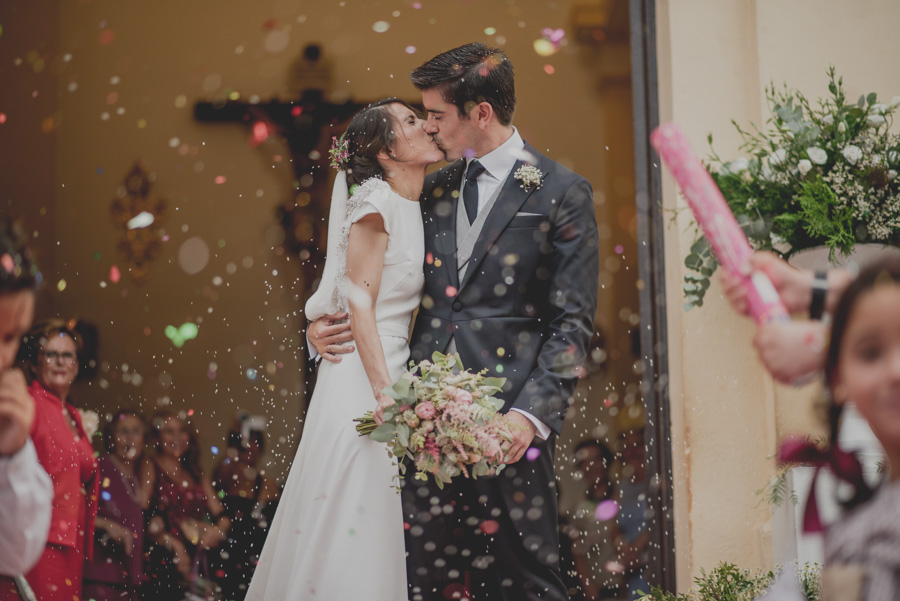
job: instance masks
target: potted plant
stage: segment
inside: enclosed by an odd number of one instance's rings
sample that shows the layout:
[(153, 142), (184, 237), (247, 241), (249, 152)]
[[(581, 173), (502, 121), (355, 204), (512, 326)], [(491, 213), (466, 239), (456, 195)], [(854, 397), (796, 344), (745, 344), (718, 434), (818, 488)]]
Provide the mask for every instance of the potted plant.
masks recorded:
[[(868, 242), (896, 245), (900, 240), (900, 135), (891, 132), (893, 115), (900, 105), (900, 95), (888, 103), (880, 103), (875, 93), (863, 95), (855, 103), (848, 102), (841, 78), (836, 78), (833, 66), (828, 72), (830, 96), (813, 107), (801, 92), (771, 85), (765, 91), (771, 114), (764, 129), (754, 125), (748, 131), (732, 120), (742, 139), (741, 149), (747, 156), (725, 162), (712, 149), (712, 135), (708, 138), (711, 150), (710, 160), (706, 165), (755, 250), (774, 250), (785, 258), (800, 250), (820, 246), (828, 247), (831, 261), (837, 260), (837, 254), (848, 255), (857, 243)], [(684, 280), (685, 310), (701, 304), (717, 263), (706, 240), (699, 234), (684, 262), (688, 270)]]

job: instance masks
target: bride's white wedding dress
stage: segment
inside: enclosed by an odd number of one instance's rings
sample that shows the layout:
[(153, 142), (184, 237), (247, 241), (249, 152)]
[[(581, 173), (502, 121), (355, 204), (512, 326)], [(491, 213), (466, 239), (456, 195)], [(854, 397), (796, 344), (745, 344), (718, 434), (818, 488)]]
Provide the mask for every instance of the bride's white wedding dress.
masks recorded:
[[(407, 592), (403, 520), (400, 495), (395, 491), (397, 468), (383, 444), (358, 436), (352, 420), (375, 408), (375, 398), (357, 351), (343, 355), (339, 364), (322, 361), (299, 447), (278, 508), (247, 595), (247, 601), (303, 601), (320, 599), (330, 601), (407, 601)], [(392, 379), (399, 379), (409, 359), (408, 336), (411, 317), (420, 301), (423, 284), (424, 241), (420, 206), (394, 193), (384, 181), (372, 179), (362, 184), (348, 202), (349, 223), (375, 211), (382, 216), (389, 237), (375, 313), (378, 332)], [(329, 226), (329, 261), (344, 260), (340, 247), (333, 255), (332, 233), (336, 230)], [(343, 265), (336, 269), (337, 290), (341, 289)], [(307, 304), (309, 320), (319, 316)]]

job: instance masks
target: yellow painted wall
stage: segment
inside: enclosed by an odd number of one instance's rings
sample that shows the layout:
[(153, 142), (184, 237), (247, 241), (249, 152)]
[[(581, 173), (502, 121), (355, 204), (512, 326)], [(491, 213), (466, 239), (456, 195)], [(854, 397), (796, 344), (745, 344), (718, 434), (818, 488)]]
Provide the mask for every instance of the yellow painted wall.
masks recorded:
[[(773, 470), (772, 456), (779, 434), (817, 427), (811, 413), (812, 390), (790, 391), (775, 387), (760, 366), (750, 345), (753, 329), (751, 322), (734, 317), (715, 281), (702, 308), (685, 313), (682, 309), (683, 258), (693, 239), (687, 214), (680, 213), (666, 237), (668, 324), (675, 475), (676, 540), (679, 588), (685, 589), (700, 570), (726, 560), (747, 567), (770, 567), (772, 556), (769, 510), (754, 492), (765, 485)], [(827, 95), (825, 70), (833, 64), (842, 75), (850, 98), (871, 90), (888, 99), (900, 93), (900, 41), (893, 30), (900, 19), (900, 4), (892, 0), (839, 1), (835, 0), (660, 0), (657, 4), (661, 121), (676, 120), (701, 154), (705, 154), (707, 133), (714, 134), (716, 151), (723, 157), (737, 157), (739, 140), (729, 120), (761, 123), (767, 115), (764, 88), (770, 81), (785, 82), (813, 99)], [(668, 174), (664, 175), (664, 207), (674, 210), (684, 207)]]

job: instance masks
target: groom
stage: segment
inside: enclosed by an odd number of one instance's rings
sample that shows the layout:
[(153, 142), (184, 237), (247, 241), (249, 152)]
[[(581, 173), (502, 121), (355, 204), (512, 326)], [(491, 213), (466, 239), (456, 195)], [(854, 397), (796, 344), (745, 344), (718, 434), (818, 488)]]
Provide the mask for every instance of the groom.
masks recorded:
[[(425, 289), (411, 341), (412, 360), (428, 359), (434, 351), (459, 353), (465, 368), (506, 378), (504, 411), (515, 424), (515, 439), (507, 450), (507, 466), (499, 476), (474, 480), (458, 477), (441, 491), (431, 482), (415, 481), (409, 469), (402, 489), (411, 601), (459, 598), (466, 588), (474, 599), (514, 601), (568, 599), (560, 574), (556, 491), (553, 464), (554, 450), (592, 333), (598, 289), (598, 237), (590, 184), (585, 179), (548, 158), (523, 141), (512, 122), (516, 102), (513, 68), (505, 52), (474, 42), (440, 54), (413, 71), (412, 82), (421, 91), (427, 115), (427, 129), (452, 164), (427, 178), (421, 200), (425, 237)], [(346, 326), (315, 324), (309, 330), (318, 350), (331, 360), (341, 349), (330, 336)]]

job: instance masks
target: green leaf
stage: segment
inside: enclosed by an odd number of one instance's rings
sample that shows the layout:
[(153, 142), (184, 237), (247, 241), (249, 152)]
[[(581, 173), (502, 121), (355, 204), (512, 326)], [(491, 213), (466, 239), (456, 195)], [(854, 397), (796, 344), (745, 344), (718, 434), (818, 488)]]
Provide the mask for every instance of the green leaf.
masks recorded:
[(708, 252), (710, 247), (708, 241), (704, 237), (700, 237), (691, 247), (690, 252), (701, 256), (704, 252)]
[(505, 384), (508, 378), (502, 377), (485, 377), (482, 381), (482, 385), (486, 386), (495, 387), (501, 389)]
[(861, 95), (857, 103), (857, 105), (860, 109), (864, 108), (866, 103), (866, 99), (865, 95)]
[(871, 92), (873, 93), (869, 93), (866, 99), (867, 99), (867, 103), (870, 105), (875, 104), (877, 100), (877, 96), (875, 92)]
[(372, 439), (378, 442), (388, 443), (397, 435), (397, 429), (395, 424), (385, 422), (373, 430), (369, 436)]
[(703, 259), (699, 255), (695, 253), (690, 253), (685, 259), (684, 263), (687, 268), (694, 270), (698, 270), (702, 267), (703, 263)]
[(396, 425), (396, 433), (399, 444), (404, 448), (408, 447), (409, 441), (410, 430), (408, 426), (404, 424)]

